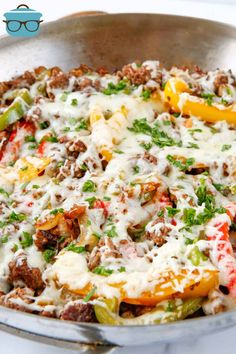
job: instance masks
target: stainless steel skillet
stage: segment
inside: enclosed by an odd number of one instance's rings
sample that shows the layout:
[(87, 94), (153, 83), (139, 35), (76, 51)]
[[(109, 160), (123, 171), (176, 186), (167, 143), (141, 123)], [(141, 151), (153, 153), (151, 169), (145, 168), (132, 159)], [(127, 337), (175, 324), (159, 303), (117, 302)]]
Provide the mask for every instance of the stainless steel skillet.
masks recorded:
[[(51, 66), (57, 65), (67, 70), (84, 62), (94, 68), (105, 66), (111, 70), (120, 67), (124, 64), (135, 60), (158, 59), (165, 65), (198, 65), (204, 69), (230, 68), (236, 73), (236, 28), (215, 22), (185, 17), (149, 14), (118, 14), (68, 19), (46, 24), (42, 28), (41, 34), (34, 38), (21, 40), (8, 37), (3, 37), (0, 41), (0, 81), (7, 79), (26, 70), (40, 65)], [(170, 324), (150, 326), (128, 327), (113, 327), (101, 325), (66, 322), (23, 313), (0, 307), (0, 329), (32, 339), (77, 349), (81, 352), (85, 352), (96, 346), (95, 352), (110, 352), (114, 346), (122, 346), (143, 345), (154, 343), (169, 342), (217, 331), (230, 326), (236, 325), (236, 311), (230, 312), (215, 316), (189, 320)]]

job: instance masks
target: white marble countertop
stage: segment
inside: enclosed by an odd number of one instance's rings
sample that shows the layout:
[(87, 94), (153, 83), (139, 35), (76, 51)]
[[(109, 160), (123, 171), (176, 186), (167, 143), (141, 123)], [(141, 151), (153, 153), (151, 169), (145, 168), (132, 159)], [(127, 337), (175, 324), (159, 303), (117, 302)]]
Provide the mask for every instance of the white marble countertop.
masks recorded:
[[(45, 21), (50, 21), (61, 17), (73, 12), (89, 10), (100, 10), (112, 13), (121, 12), (146, 12), (167, 13), (192, 16), (211, 19), (235, 25), (236, 15), (236, 0), (197, 0), (199, 1), (187, 0), (183, 1), (177, 0), (155, 0), (135, 1), (135, 8), (134, 5), (134, 0), (127, 1), (95, 0), (78, 1), (72, 0), (57, 0), (57, 2), (48, 0), (30, 0), (26, 2), (30, 7), (42, 12)], [(227, 330), (211, 335), (205, 336), (193, 341), (190, 339), (180, 343), (160, 345), (142, 348), (143, 347), (120, 348), (113, 351), (114, 354), (140, 354), (144, 352), (148, 354), (220, 354), (224, 353), (229, 354), (234, 354), (236, 351), (236, 326)], [(33, 342), (0, 332), (0, 354), (74, 354), (76, 351), (46, 345)], [(19, 3), (14, 0), (8, 0), (0, 3), (0, 15), (9, 10), (16, 7)], [(0, 35), (5, 33), (4, 25), (0, 21)]]

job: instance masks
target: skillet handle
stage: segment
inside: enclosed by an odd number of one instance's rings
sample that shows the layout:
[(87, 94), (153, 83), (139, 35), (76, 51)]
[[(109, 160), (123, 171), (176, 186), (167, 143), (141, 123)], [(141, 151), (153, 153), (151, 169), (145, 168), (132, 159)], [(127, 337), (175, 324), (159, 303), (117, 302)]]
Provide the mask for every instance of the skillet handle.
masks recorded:
[(76, 17), (92, 16), (103, 15), (107, 14), (107, 12), (99, 11), (80, 11), (82, 12), (73, 13), (69, 15), (65, 16), (59, 19), (77, 18)]

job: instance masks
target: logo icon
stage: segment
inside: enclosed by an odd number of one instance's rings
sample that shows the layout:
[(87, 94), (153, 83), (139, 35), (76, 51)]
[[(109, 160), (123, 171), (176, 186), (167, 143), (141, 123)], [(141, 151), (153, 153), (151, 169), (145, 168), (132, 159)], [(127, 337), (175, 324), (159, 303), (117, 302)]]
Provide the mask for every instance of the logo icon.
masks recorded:
[(6, 23), (6, 29), (9, 34), (14, 37), (32, 37), (38, 34), (40, 30), (40, 23), (44, 21), (40, 19), (42, 15), (41, 13), (29, 8), (26, 4), (21, 4), (15, 9), (9, 11), (4, 14), (6, 20), (2, 21)]

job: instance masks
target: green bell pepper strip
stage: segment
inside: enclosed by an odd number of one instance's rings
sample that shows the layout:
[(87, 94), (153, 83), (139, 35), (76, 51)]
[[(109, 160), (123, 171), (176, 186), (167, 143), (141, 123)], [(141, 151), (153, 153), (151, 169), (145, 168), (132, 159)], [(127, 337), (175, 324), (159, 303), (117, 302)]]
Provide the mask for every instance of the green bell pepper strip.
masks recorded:
[(103, 324), (116, 325), (135, 325), (158, 324), (170, 322), (184, 319), (188, 316), (192, 314), (201, 308), (204, 298), (201, 297), (189, 299), (182, 301), (178, 299), (171, 300), (171, 309), (166, 308), (166, 301), (165, 301), (158, 305), (155, 309), (150, 312), (134, 318), (123, 318), (119, 316), (116, 310), (117, 308), (117, 301), (114, 299), (108, 299), (103, 301), (103, 303), (94, 305), (94, 310), (98, 321)]
[(4, 130), (7, 127), (11, 124), (14, 123), (22, 118), (29, 108), (33, 101), (32, 97), (27, 89), (23, 89), (18, 92), (17, 96), (12, 103), (5, 111), (1, 116), (0, 114), (0, 131)]

